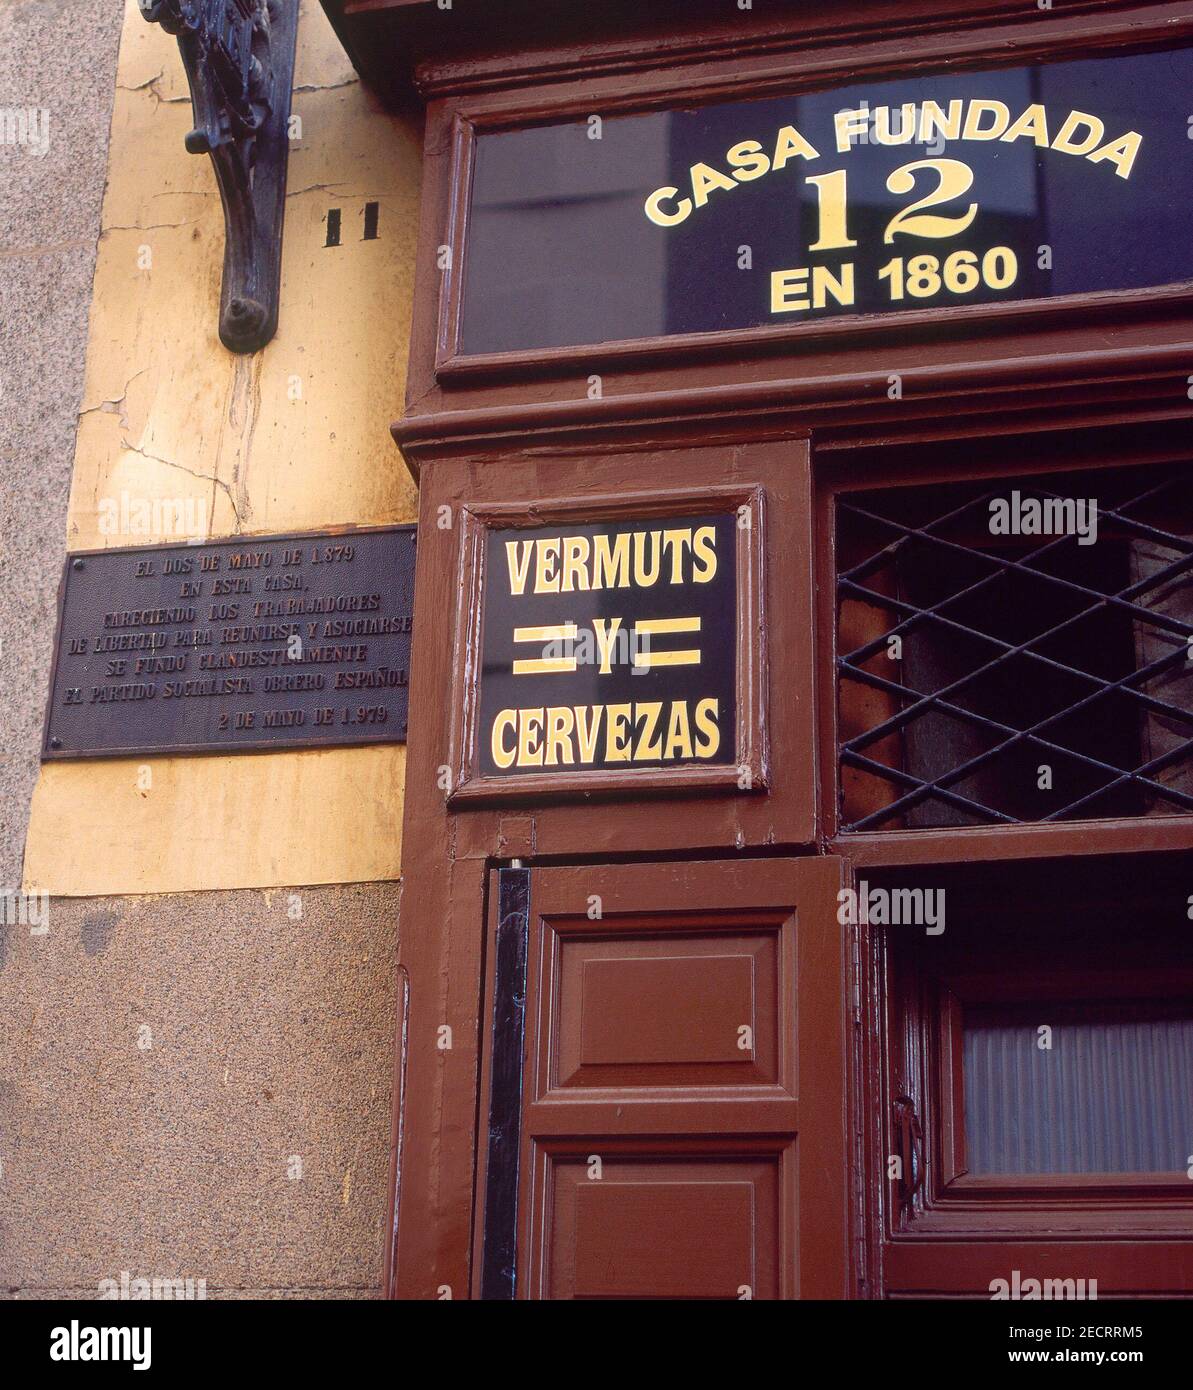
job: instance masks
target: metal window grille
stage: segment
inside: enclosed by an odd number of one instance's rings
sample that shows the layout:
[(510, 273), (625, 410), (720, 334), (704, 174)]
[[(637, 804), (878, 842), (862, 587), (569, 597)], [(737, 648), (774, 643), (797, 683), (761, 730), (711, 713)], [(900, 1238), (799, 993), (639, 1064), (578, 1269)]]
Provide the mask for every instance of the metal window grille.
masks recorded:
[[(1114, 818), (1193, 812), (1193, 478), (1188, 465), (1164, 465), (843, 493), (837, 501), (839, 762), (842, 829), (850, 831)], [(1096, 505), (1096, 533), (1090, 527), (1076, 503)]]

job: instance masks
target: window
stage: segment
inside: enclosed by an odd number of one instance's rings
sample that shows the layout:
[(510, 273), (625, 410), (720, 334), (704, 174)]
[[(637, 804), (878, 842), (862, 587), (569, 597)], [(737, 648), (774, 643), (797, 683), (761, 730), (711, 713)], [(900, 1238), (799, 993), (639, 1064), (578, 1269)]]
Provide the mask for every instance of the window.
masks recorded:
[(976, 1175), (999, 1174), (1170, 1172), (1185, 1168), (1193, 1134), (1193, 1001), (1116, 999), (1042, 999), (1031, 1004), (969, 1005), (961, 1015), (965, 1150), (967, 1171)]
[(870, 874), (868, 890), (931, 886), (941, 896), (941, 932), (910, 925), (874, 927), (872, 938), (887, 980), (887, 1083), (893, 1152), (902, 1152), (908, 1128), (914, 1131), (910, 1165), (892, 1197), (894, 1224), (902, 1230), (967, 1230), (997, 1207), (1000, 1226), (1040, 1231), (1039, 1206), (1054, 1206), (1049, 1224), (1104, 1233), (1107, 1209), (1114, 1207), (1117, 1225), (1187, 1229), (1193, 1205), (1193, 967), (1193, 927), (1188, 918), (1193, 855), (1118, 856), (1002, 864), (907, 868)]
[(1193, 811), (1193, 490), (1187, 464), (1097, 470), (842, 493), (837, 504), (840, 785), (843, 829), (903, 829), (1167, 815)]

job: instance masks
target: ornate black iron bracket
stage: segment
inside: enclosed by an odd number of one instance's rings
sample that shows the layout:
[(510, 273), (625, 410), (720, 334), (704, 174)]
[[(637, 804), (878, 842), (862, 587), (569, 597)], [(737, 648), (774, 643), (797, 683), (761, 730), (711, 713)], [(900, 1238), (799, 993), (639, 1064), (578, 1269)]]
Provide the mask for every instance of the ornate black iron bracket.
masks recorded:
[(144, 18), (177, 37), (189, 84), (195, 125), (184, 141), (189, 153), (211, 155), (223, 206), (226, 232), (219, 334), (226, 347), (239, 354), (257, 351), (273, 337), (277, 324), (290, 117), (299, 0), (137, 0)]

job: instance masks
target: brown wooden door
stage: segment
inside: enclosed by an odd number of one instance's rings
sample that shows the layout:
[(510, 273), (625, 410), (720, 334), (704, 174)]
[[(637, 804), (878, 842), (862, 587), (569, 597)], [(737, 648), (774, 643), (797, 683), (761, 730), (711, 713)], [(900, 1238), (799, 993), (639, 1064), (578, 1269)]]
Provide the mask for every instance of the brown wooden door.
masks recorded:
[[(840, 860), (799, 859), (542, 868), (530, 871), (526, 931), (526, 1001), (520, 1101), (506, 1114), (518, 1116), (515, 1275), (503, 1295), (530, 1298), (839, 1298), (847, 1295), (847, 1167), (845, 1081), (845, 934), (837, 919)], [(513, 1195), (511, 1137), (491, 1106), (501, 1086), (500, 1049), (509, 1045), (510, 998), (493, 998), (502, 963), (493, 952), (486, 1017), (492, 1024), (485, 1075), (493, 1146), (481, 1156), (477, 1267), (492, 1261), (505, 1220), (512, 1242), (515, 1215), (499, 1194)], [(517, 995), (507, 970), (499, 991)], [(494, 941), (501, 897), (494, 891)]]

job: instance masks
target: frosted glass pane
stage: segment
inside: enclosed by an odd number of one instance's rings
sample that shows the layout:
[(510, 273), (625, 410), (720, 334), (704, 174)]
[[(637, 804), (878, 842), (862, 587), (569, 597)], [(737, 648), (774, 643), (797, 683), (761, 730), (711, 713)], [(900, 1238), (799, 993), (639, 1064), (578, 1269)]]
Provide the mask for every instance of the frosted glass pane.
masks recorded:
[[(975, 1174), (1185, 1172), (1193, 1151), (1193, 1019), (1148, 1004), (1071, 1006), (967, 1010), (964, 1019), (964, 1078), (968, 1170)], [(1042, 1024), (1051, 1029), (1050, 1039), (1039, 1031)]]

